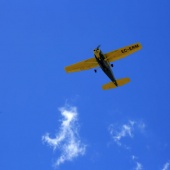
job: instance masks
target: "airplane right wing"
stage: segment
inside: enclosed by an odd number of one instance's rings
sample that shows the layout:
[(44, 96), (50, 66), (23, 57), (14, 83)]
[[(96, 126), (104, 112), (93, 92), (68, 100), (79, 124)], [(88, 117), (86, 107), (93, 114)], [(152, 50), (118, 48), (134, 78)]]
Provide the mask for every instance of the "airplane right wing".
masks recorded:
[(99, 66), (95, 58), (92, 58), (85, 60), (71, 65), (66, 67), (65, 66), (65, 71), (68, 73), (72, 72), (76, 72), (86, 70), (97, 67), (98, 66)]
[(141, 49), (142, 47), (143, 46), (139, 43), (135, 43), (137, 44), (131, 44), (133, 45), (126, 46), (117, 50), (115, 50), (105, 54), (105, 57), (107, 61), (112, 62), (123, 58)]

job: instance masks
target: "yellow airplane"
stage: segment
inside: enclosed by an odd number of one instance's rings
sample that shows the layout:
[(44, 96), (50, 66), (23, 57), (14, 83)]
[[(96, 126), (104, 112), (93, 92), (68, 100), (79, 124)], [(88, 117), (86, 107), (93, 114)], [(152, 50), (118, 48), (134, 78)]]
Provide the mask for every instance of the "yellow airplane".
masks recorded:
[[(118, 87), (119, 86), (121, 86), (131, 81), (130, 80), (129, 78), (123, 78), (116, 80), (112, 71), (111, 67), (114, 65), (109, 63), (123, 58), (141, 49), (142, 47), (140, 43), (136, 43), (131, 45), (106, 53), (107, 54), (103, 54), (101, 50), (100, 51), (100, 46), (94, 49), (94, 57), (77, 63), (73, 64), (69, 66), (65, 67), (65, 71), (68, 73), (81, 71), (91, 69), (100, 66), (104, 73), (110, 78), (111, 82), (108, 83), (103, 85), (101, 89), (105, 90)], [(94, 71), (97, 72), (96, 68)]]

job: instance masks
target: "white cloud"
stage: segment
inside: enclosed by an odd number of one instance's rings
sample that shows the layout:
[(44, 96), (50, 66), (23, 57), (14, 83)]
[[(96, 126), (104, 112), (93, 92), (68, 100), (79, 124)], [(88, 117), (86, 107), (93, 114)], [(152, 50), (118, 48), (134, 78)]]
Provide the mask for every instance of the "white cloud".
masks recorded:
[(132, 155), (132, 160), (134, 160), (138, 158), (134, 155)]
[(136, 166), (134, 169), (135, 170), (142, 170), (143, 168), (141, 163), (136, 160), (139, 158), (134, 155), (132, 155), (132, 160), (135, 162)]
[(128, 123), (124, 124), (120, 126), (114, 126), (112, 123), (109, 127), (109, 132), (112, 137), (114, 140), (118, 145), (122, 145), (121, 143), (121, 139), (127, 137), (133, 138), (134, 134), (134, 130), (138, 128), (141, 131), (143, 131), (145, 127), (145, 124), (141, 122), (137, 122), (130, 120), (129, 119)]
[(135, 170), (142, 170), (142, 164), (138, 162), (136, 162), (136, 166)]
[(61, 125), (59, 132), (55, 135), (55, 138), (51, 138), (49, 134), (50, 133), (48, 133), (43, 136), (42, 135), (42, 140), (48, 144), (55, 150), (57, 149), (60, 150), (61, 154), (55, 163), (55, 166), (58, 166), (66, 161), (70, 161), (79, 156), (80, 155), (84, 155), (85, 153), (86, 147), (80, 140), (78, 133), (78, 114), (77, 109), (76, 107), (72, 107), (66, 108), (64, 107), (59, 109), (60, 112), (63, 117)]
[(133, 121), (129, 121), (127, 124), (123, 124), (120, 128), (119, 126), (118, 128), (113, 126), (113, 125), (112, 123), (109, 127), (109, 131), (115, 142), (119, 145), (121, 145), (121, 144), (120, 140), (125, 137), (127, 137), (127, 136), (132, 138), (133, 136), (133, 129), (134, 123)]
[(168, 163), (165, 163), (163, 169), (161, 170), (169, 170), (170, 164), (170, 162), (166, 162)]

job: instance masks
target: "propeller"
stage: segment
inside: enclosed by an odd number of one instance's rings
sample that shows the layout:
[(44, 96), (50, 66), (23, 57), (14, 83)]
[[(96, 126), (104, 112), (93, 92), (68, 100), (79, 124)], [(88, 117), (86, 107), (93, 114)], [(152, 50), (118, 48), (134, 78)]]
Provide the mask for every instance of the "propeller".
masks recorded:
[(98, 45), (96, 49), (99, 49), (101, 45)]

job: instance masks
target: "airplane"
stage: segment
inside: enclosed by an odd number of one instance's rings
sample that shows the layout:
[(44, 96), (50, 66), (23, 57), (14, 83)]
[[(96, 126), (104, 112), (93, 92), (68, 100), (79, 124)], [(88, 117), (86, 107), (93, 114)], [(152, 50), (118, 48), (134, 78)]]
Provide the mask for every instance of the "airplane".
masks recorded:
[[(114, 75), (111, 68), (114, 65), (109, 63), (123, 58), (141, 49), (142, 47), (142, 45), (138, 42), (139, 43), (132, 44), (130, 45), (104, 54), (100, 49), (100, 46), (94, 49), (94, 57), (65, 67), (65, 71), (68, 73), (81, 71), (86, 70), (88, 70), (96, 67), (100, 67), (103, 71), (109, 78), (112, 81), (108, 83), (103, 85), (102, 88), (103, 90), (107, 90), (109, 89), (118, 87), (127, 84), (129, 81), (130, 83), (130, 78), (127, 78), (115, 79)], [(96, 71), (98, 70), (94, 69), (95, 72), (98, 72)]]

